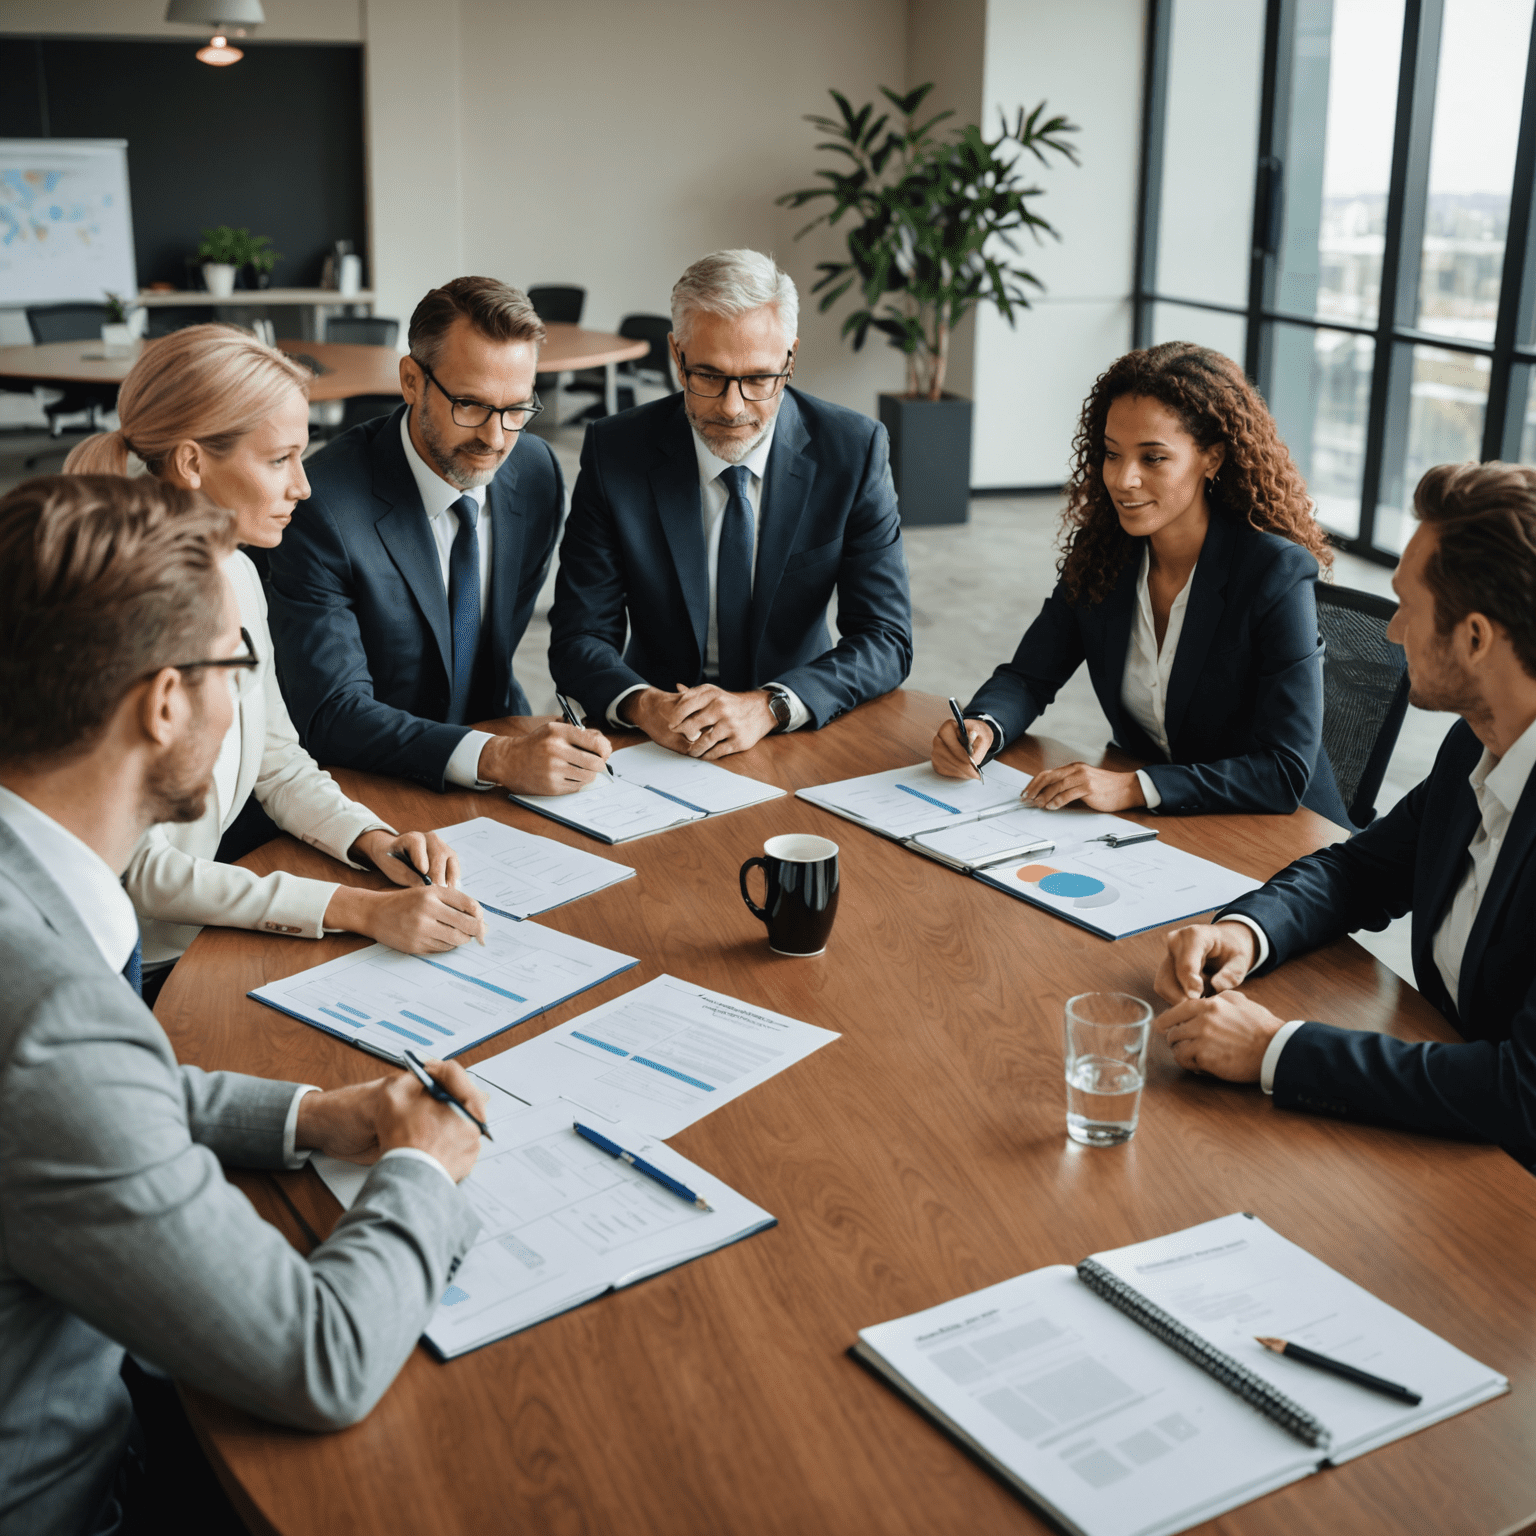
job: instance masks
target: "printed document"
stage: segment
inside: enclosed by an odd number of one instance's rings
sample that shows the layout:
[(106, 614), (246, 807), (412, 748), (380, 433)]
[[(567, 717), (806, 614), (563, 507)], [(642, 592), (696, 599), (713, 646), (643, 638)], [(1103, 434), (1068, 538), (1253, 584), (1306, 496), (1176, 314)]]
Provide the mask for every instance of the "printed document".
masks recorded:
[(664, 974), (620, 997), (477, 1065), (473, 1071), (492, 1085), (532, 1105), (560, 1097), (607, 1122), (621, 1122), (666, 1138), (838, 1038), (836, 1034)]
[(985, 781), (948, 779), (936, 773), (929, 762), (800, 790), (798, 797), (897, 840), (955, 825), (1016, 807), (1031, 777), (996, 761), (984, 769)]
[(460, 857), (460, 888), (489, 910), (507, 918), (522, 919), (544, 912), (634, 876), (634, 868), (482, 816), (436, 830)]
[(377, 943), (251, 991), (253, 999), (396, 1062), (407, 1045), (441, 1059), (455, 1055), (637, 965), (636, 959), (532, 922), (521, 922), (486, 912), (486, 945), (474, 941), (442, 954), (413, 957)]
[(511, 795), (512, 801), (613, 845), (782, 796), (786, 791), (649, 742), (615, 751), (608, 760), (615, 776), (602, 774), (574, 795), (556, 796)]
[[(495, 1141), (483, 1143), (479, 1161), (462, 1186), (482, 1222), (480, 1235), (443, 1295), (425, 1339), (445, 1359), (526, 1328), (596, 1297), (711, 1252), (775, 1224), (772, 1216), (657, 1139), (633, 1127), (605, 1127), (604, 1134), (702, 1196), (713, 1209), (705, 1212), (574, 1133), (572, 1106), (560, 1101), (531, 1110), (493, 1108), (490, 1121)], [(369, 1170), (336, 1159), (316, 1157), (317, 1171), (346, 1207), (357, 1198)]]

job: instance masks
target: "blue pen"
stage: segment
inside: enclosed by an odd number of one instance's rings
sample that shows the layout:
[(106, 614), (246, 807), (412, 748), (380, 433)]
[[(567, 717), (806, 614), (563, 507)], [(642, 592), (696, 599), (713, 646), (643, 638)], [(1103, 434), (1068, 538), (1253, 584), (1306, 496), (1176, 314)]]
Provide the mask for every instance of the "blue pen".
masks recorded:
[(701, 1210), (708, 1212), (713, 1209), (704, 1199), (660, 1169), (631, 1153), (597, 1132), (577, 1122), (572, 1122), (575, 1132), (607, 1154), (628, 1164)]

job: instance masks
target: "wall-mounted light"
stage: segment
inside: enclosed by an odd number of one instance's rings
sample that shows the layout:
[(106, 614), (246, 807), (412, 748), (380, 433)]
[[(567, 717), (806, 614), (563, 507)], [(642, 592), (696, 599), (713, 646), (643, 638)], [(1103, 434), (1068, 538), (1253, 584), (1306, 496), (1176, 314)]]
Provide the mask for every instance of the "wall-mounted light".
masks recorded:
[(169, 0), (165, 18), (167, 22), (199, 26), (215, 33), (207, 45), (197, 51), (196, 57), (204, 63), (217, 66), (231, 65), (243, 58), (243, 50), (230, 44), (230, 37), (247, 37), (249, 29), (264, 23), (266, 17), (260, 0)]

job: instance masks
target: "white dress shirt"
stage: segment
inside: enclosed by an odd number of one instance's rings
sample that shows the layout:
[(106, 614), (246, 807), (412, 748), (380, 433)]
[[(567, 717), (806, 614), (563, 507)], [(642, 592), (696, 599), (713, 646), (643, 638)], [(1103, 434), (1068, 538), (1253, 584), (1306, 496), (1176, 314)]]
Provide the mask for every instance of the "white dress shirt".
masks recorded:
[[(1162, 644), (1158, 644), (1149, 588), (1150, 543), (1144, 549), (1137, 586), (1137, 604), (1124, 667), (1121, 702), (1126, 711), (1153, 741), (1167, 761), (1170, 756), (1165, 723), (1167, 692), (1194, 577), (1194, 569), (1173, 602)], [(1148, 808), (1156, 808), (1162, 800), (1149, 774), (1139, 769), (1137, 775)]]
[[(729, 491), (719, 476), (733, 465), (715, 455), (696, 431), (692, 432), (700, 483), (700, 497), (709, 587), (709, 602), (703, 674), (707, 682), (718, 683), (718, 558), (725, 511), (729, 501)], [(740, 463), (749, 471), (745, 493), (754, 517), (753, 576), (755, 581), (757, 551), (760, 543), (762, 522), (760, 514), (764, 478), (777, 420), (777, 413), (763, 438)], [(810, 720), (810, 712), (793, 691), (781, 685), (773, 685), (789, 702), (790, 718), (786, 731), (798, 730)], [(626, 689), (609, 704), (608, 722), (617, 729), (629, 728), (617, 711), (623, 700), (650, 685), (641, 683)]]
[[(405, 455), (420, 496), (438, 553), (445, 594), (450, 590), (451, 551), (461, 523), (450, 509), (465, 494), (478, 503), (477, 530), (479, 550), (480, 606), (482, 626), (488, 622), (491, 590), (493, 530), (491, 520), (484, 516), (487, 493), (485, 486), (464, 490), (443, 479), (418, 453), (409, 432), (409, 409), (401, 416), (400, 431)], [(487, 732), (470, 731), (460, 742), (446, 764), (445, 777), (448, 782), (461, 787), (485, 790), (494, 787), (478, 775), (478, 762), (485, 744), (494, 738)]]
[[(1432, 958), (1453, 1003), (1458, 1002), (1461, 964), (1483, 898), (1489, 886), (1510, 822), (1536, 763), (1536, 723), (1530, 725), (1499, 760), (1486, 749), (1468, 777), (1480, 811), (1480, 822), (1469, 846), (1460, 882), (1435, 932), (1431, 947)], [(1261, 1087), (1271, 1094), (1276, 1067), (1286, 1043), (1305, 1020), (1292, 1020), (1276, 1033), (1267, 1049), (1261, 1069)], [(1255, 970), (1268, 959), (1269, 942), (1261, 927), (1252, 919), (1233, 913), (1231, 920), (1241, 921), (1256, 933), (1258, 946)]]

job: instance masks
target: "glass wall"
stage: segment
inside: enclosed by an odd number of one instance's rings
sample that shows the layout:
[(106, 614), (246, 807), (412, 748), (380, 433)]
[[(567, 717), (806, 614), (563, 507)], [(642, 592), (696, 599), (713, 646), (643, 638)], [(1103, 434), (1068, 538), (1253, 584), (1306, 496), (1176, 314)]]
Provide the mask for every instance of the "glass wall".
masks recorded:
[[(1136, 314), (1137, 344), (1184, 335), (1239, 358), (1269, 403), (1326, 528), (1345, 546), (1386, 562), (1396, 557), (1411, 530), (1412, 492), (1424, 470), (1439, 462), (1518, 456), (1536, 463), (1536, 41), (1534, 0), (1150, 0), (1149, 112)], [(1219, 134), (1191, 125), (1212, 98), (1211, 50), (1225, 50)], [(1213, 188), (1221, 229), (1191, 209), (1197, 186)]]

